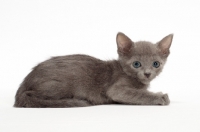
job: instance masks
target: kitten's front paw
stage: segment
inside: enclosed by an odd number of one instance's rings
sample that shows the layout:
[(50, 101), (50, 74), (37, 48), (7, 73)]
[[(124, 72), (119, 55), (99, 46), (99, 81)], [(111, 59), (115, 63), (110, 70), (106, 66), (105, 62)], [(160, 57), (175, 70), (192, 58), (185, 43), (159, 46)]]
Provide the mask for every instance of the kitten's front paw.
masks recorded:
[(168, 94), (165, 94), (161, 97), (164, 99), (165, 103), (165, 105), (169, 105), (170, 104), (170, 100), (169, 99)]
[(158, 97), (155, 102), (157, 105), (169, 105), (170, 104), (170, 100), (169, 99), (168, 94), (164, 94), (160, 93), (159, 92)]

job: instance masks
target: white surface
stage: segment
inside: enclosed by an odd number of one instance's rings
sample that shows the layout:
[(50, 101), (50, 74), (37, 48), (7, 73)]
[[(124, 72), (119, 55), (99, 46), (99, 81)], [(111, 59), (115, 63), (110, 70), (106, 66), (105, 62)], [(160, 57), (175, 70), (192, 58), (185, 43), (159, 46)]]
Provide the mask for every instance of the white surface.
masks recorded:
[(72, 132), (77, 131), (77, 132), (82, 131), (100, 132), (104, 131), (113, 132), (117, 131), (121, 132), (123, 131), (127, 132), (132, 131), (145, 132), (149, 131), (150, 132), (199, 132), (200, 128), (200, 115), (199, 111), (200, 105), (196, 105), (176, 103), (173, 103), (169, 106), (164, 107), (156, 106), (134, 106), (120, 105), (100, 106), (80, 108), (71, 108), (67, 109), (63, 108), (41, 109), (26, 109), (20, 108), (16, 109), (8, 108), (0, 109), (0, 117), (3, 121), (0, 125), (0, 132), (25, 132), (27, 131), (32, 132), (41, 131), (56, 132), (54, 131), (64, 132), (68, 131)]
[[(43, 131), (144, 131), (171, 131), (184, 131), (199, 132), (200, 119), (200, 86), (199, 88), (200, 62), (199, 54), (200, 48), (200, 41), (199, 37), (200, 31), (200, 1), (196, 0), (175, 0), (159, 1), (153, 0), (149, 1), (141, 0), (78, 0), (62, 0), (58, 1), (48, 0), (0, 0), (0, 74), (0, 131), (4, 132)], [(12, 108), (16, 91), (24, 78), (36, 64), (52, 56), (81, 53), (90, 55), (104, 60), (117, 58), (115, 36), (118, 31), (125, 32), (133, 41), (146, 40), (156, 42), (171, 33), (175, 33), (168, 62), (160, 76), (152, 82), (150, 90), (155, 92), (162, 91), (168, 93), (172, 102), (170, 106), (162, 107), (113, 105), (109, 106), (101, 106), (84, 108), (62, 109), (18, 109)]]

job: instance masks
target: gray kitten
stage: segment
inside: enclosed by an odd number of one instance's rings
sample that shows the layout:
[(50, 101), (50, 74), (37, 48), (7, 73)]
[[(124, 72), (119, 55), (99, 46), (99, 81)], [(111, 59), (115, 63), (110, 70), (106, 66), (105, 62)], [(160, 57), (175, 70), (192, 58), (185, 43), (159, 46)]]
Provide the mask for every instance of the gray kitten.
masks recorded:
[(153, 80), (162, 70), (170, 52), (169, 49), (172, 43), (173, 35), (171, 34), (167, 36), (157, 43), (153, 44), (145, 41), (133, 42), (124, 33), (118, 33), (116, 38), (118, 49), (118, 53), (119, 57), (118, 60), (107, 61), (103, 61), (87, 55), (70, 55), (58, 57), (54, 57), (37, 65), (27, 76), (22, 83), (16, 94), (14, 107), (19, 107), (79, 107), (106, 104), (121, 104), (144, 105), (168, 105), (170, 102), (167, 94), (149, 92), (147, 89), (151, 80)]

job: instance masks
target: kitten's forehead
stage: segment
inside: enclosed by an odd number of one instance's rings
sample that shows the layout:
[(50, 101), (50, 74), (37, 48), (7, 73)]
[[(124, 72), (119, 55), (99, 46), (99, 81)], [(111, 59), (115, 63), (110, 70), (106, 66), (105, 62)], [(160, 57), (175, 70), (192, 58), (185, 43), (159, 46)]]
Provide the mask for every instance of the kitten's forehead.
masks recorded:
[(157, 55), (158, 51), (157, 53), (157, 49), (156, 45), (151, 43), (151, 42), (144, 41), (141, 41), (134, 43), (133, 50), (132, 48), (133, 51), (131, 52), (135, 55), (148, 55), (146, 56), (151, 55)]

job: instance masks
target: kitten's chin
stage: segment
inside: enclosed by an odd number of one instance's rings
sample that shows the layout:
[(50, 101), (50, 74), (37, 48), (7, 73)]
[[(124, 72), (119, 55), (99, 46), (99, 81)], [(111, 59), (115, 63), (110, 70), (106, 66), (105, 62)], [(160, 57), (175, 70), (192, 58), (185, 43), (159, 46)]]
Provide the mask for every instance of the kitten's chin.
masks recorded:
[(140, 82), (146, 85), (149, 85), (150, 83), (150, 81), (142, 81)]
[(151, 81), (149, 78), (149, 80), (145, 79), (141, 79), (139, 80), (142, 84), (149, 85)]

